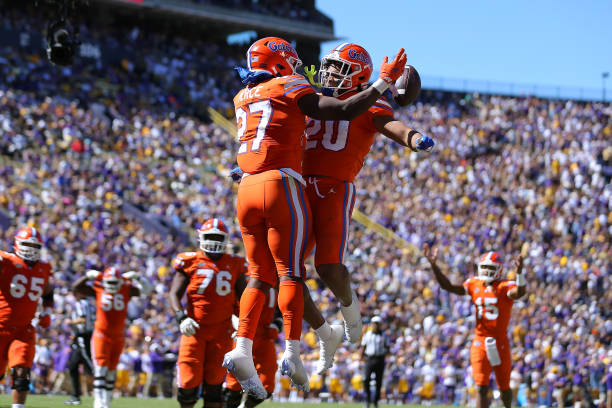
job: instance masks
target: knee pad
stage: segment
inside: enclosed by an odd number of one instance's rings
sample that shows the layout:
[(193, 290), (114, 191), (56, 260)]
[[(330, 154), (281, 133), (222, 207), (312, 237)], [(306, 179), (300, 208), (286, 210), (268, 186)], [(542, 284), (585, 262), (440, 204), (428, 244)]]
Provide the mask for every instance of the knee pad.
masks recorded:
[(11, 388), (17, 391), (21, 392), (25, 392), (29, 391), (30, 385), (30, 369), (25, 367), (21, 367), (22, 374), (18, 376), (16, 368), (11, 368), (11, 375), (12, 379), (11, 384)]
[(199, 397), (198, 392), (198, 387), (188, 389), (182, 388), (178, 388), (177, 395), (177, 399), (179, 403), (184, 404), (194, 404), (198, 401)]
[(106, 386), (107, 390), (112, 391), (114, 390), (114, 388), (116, 380), (116, 371), (114, 370), (109, 370), (106, 376)]
[(223, 402), (222, 389), (222, 384), (217, 384), (219, 385), (206, 385), (204, 386), (205, 392), (204, 397), (204, 401), (209, 402)]
[(94, 373), (93, 388), (104, 389), (106, 388), (106, 377), (108, 373), (108, 368), (103, 366), (95, 366), (94, 369)]
[(225, 407), (228, 408), (236, 408), (241, 404), (242, 398), (242, 392), (240, 391), (236, 391), (228, 389), (226, 390), (225, 401)]

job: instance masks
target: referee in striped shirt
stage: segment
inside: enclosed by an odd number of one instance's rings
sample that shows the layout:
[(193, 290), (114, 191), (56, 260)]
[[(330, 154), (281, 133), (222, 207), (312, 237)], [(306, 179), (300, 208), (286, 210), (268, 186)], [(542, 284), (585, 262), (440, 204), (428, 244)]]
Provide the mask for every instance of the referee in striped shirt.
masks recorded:
[[(390, 348), (388, 339), (384, 334), (381, 327), (382, 319), (378, 316), (374, 316), (371, 320), (372, 330), (367, 331), (364, 335), (361, 342), (362, 347), (362, 359), (365, 359), (364, 382), (364, 388), (366, 395), (366, 407), (369, 408), (371, 403), (377, 408), (380, 397), (383, 376), (385, 365), (385, 358)], [(372, 373), (375, 373), (375, 383), (376, 385), (374, 398), (372, 401), (371, 394), (370, 385)]]
[(72, 345), (72, 350), (69, 358), (68, 365), (70, 375), (73, 389), (72, 397), (64, 403), (68, 405), (81, 405), (80, 395), (82, 395), (79, 371), (79, 366), (83, 365), (86, 373), (92, 376), (93, 370), (93, 364), (91, 358), (91, 340), (96, 313), (96, 307), (88, 298), (77, 292), (75, 295), (77, 301), (74, 306), (69, 324), (73, 326), (74, 334), (74, 339)]

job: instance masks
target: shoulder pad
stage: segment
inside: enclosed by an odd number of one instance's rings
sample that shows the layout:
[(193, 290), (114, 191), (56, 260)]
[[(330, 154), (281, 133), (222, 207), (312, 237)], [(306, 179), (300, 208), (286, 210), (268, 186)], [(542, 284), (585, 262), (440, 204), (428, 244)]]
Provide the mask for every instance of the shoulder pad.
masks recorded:
[(197, 252), (182, 252), (184, 253), (180, 253), (174, 258), (173, 263), (173, 268), (176, 269), (181, 269), (192, 261), (197, 257)]

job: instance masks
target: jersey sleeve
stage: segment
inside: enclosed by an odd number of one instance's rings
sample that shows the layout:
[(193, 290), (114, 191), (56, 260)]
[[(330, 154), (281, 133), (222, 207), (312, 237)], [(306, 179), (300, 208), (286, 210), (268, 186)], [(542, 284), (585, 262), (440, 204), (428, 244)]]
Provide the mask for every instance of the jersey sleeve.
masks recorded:
[(393, 109), (391, 105), (384, 97), (380, 97), (368, 110), (373, 117), (384, 116), (389, 116), (393, 117), (394, 113)]
[(472, 278), (468, 278), (467, 281), (466, 279), (462, 285), (464, 287), (467, 296), (472, 296)]
[(185, 253), (180, 253), (174, 258), (172, 262), (172, 266), (174, 271), (182, 273), (189, 276), (188, 267), (190, 264), (192, 259), (195, 257), (196, 253), (192, 252), (183, 252)]
[(312, 94), (316, 93), (314, 89), (311, 85), (306, 78), (300, 75), (292, 75), (287, 77), (283, 84), (283, 90), (284, 88), (283, 96), (292, 99), (298, 100), (302, 97), (308, 94)]
[(514, 299), (509, 298), (508, 293), (512, 288), (516, 288), (517, 286), (515, 282), (513, 281), (505, 281), (500, 284), (499, 290), (501, 291), (501, 295), (502, 295), (506, 298), (513, 300)]

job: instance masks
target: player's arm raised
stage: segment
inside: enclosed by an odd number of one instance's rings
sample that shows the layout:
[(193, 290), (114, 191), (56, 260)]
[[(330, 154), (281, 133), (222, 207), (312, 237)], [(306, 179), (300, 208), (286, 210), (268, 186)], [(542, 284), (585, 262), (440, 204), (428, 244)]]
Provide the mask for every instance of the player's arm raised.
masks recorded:
[(302, 113), (312, 118), (322, 120), (352, 120), (366, 111), (395, 80), (402, 74), (406, 61), (406, 57), (403, 47), (389, 64), (387, 56), (384, 60), (380, 70), (380, 76), (369, 88), (351, 97), (344, 100), (315, 94), (307, 94), (300, 98), (297, 103)]
[(420, 132), (409, 127), (399, 120), (396, 119), (391, 116), (377, 116), (373, 119), (373, 123), (378, 132), (393, 140), (403, 146), (409, 148), (414, 151), (431, 151), (435, 144), (435, 143), (431, 137), (422, 135)]
[(86, 283), (90, 280), (95, 279), (100, 275), (100, 272), (95, 270), (88, 270), (85, 275), (75, 281), (72, 286), (73, 291), (80, 293), (87, 297), (91, 296), (95, 296), (95, 292), (93, 288)]
[(521, 254), (515, 259), (516, 277), (516, 287), (513, 287), (508, 290), (507, 295), (510, 299), (517, 300), (526, 294), (526, 283), (525, 276), (523, 272), (523, 258)]
[(426, 242), (423, 249), (425, 256), (428, 260), (434, 273), (434, 275), (441, 288), (449, 292), (459, 295), (465, 295), (467, 290), (461, 285), (456, 285), (450, 282), (448, 278), (444, 275), (437, 264), (438, 247), (430, 248)]

